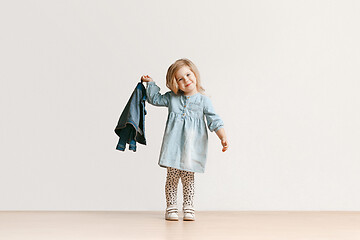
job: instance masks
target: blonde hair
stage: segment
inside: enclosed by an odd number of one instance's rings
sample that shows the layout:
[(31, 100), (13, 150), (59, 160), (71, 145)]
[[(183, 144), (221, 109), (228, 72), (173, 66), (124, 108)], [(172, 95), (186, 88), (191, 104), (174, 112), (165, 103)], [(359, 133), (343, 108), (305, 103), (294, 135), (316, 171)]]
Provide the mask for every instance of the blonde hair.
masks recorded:
[(198, 91), (202, 94), (204, 94), (205, 90), (201, 85), (200, 76), (200, 74), (197, 68), (193, 62), (186, 58), (182, 58), (175, 61), (168, 69), (166, 77), (166, 86), (176, 94), (176, 95), (183, 94), (183, 91), (179, 89), (179, 87), (175, 77), (176, 72), (182, 67), (187, 65), (194, 74), (196, 78), (196, 86)]

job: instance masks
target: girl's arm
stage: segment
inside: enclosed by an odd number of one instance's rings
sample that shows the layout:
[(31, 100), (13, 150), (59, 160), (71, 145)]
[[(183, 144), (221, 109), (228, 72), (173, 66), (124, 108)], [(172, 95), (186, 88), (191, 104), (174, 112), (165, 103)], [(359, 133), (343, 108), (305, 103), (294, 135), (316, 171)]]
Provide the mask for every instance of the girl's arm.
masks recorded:
[(225, 132), (224, 128), (224, 124), (222, 120), (218, 114), (216, 114), (216, 113), (210, 99), (206, 98), (205, 102), (204, 111), (205, 116), (207, 121), (208, 127), (211, 132), (215, 131), (215, 132), (221, 141), (221, 143), (223, 147), (222, 151), (224, 152), (226, 151), (228, 147), (228, 143)]
[(146, 93), (147, 95), (147, 101), (151, 104), (157, 106), (168, 106), (169, 104), (170, 94), (169, 92), (162, 95), (159, 93), (160, 89), (155, 83), (152, 79), (152, 78), (147, 75), (143, 75), (140, 80), (147, 83)]
[(228, 147), (228, 143), (225, 132), (224, 128), (220, 128), (216, 133), (219, 138), (221, 141), (221, 143), (223, 147), (222, 151), (224, 152), (226, 151)]

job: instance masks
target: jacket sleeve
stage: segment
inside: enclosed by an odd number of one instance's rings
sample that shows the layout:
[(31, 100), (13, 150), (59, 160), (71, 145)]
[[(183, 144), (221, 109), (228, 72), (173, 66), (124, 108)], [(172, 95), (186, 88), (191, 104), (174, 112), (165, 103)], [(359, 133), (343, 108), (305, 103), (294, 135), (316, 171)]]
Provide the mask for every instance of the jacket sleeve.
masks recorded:
[(153, 82), (147, 82), (147, 86), (146, 91), (147, 99), (149, 103), (155, 106), (164, 106), (168, 107), (169, 106), (170, 98), (170, 92), (166, 92), (166, 93), (162, 95), (159, 93), (160, 89), (156, 84), (156, 83), (152, 81)]
[(205, 97), (204, 112), (205, 117), (207, 122), (208, 127), (211, 132), (215, 131), (216, 132), (225, 125), (220, 117), (215, 111), (211, 101), (208, 97)]

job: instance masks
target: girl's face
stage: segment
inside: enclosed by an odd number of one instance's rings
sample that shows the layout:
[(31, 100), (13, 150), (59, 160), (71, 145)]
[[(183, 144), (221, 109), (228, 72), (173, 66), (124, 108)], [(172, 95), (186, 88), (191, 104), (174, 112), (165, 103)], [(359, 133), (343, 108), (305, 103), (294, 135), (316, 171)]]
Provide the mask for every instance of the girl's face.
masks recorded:
[(175, 74), (175, 78), (179, 87), (179, 89), (183, 91), (184, 93), (184, 95), (192, 95), (197, 93), (197, 86), (196, 88), (197, 83), (195, 75), (190, 69), (188, 66), (182, 66)]

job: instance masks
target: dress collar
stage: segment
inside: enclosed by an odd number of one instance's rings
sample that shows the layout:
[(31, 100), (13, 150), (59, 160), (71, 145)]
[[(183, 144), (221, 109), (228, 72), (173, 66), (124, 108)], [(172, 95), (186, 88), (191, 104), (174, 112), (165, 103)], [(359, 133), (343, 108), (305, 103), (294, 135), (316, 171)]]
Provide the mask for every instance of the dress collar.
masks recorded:
[(189, 96), (184, 95), (180, 95), (183, 97), (188, 99), (198, 95), (201, 93), (199, 92), (198, 92), (194, 94)]

